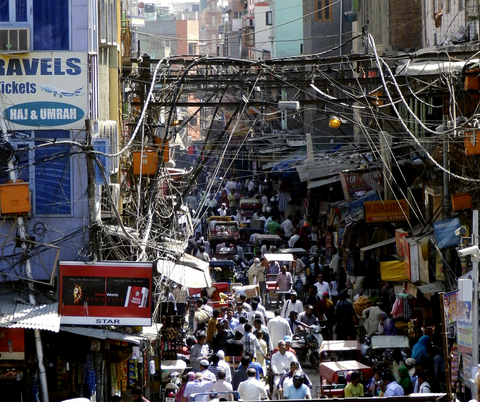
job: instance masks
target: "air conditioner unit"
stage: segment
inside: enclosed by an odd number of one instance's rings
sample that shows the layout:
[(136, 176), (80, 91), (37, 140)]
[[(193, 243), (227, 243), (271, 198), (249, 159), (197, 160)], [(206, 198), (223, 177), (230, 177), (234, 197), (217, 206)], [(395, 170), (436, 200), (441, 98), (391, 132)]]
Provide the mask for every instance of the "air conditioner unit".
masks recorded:
[(113, 218), (117, 216), (114, 212), (114, 205), (118, 210), (120, 201), (120, 184), (110, 184), (108, 186), (110, 191), (108, 191), (104, 185), (100, 186), (100, 191), (101, 217), (102, 219), (109, 218)]
[(0, 52), (7, 53), (30, 52), (30, 28), (0, 28)]
[[(117, 126), (116, 121), (106, 120), (108, 121), (95, 121), (93, 127), (93, 134), (92, 132), (94, 138), (101, 138), (109, 140), (109, 145), (108, 154), (116, 154), (118, 151), (118, 137)], [(114, 174), (118, 172), (119, 164), (119, 156), (114, 157), (110, 157), (109, 162), (110, 174)]]

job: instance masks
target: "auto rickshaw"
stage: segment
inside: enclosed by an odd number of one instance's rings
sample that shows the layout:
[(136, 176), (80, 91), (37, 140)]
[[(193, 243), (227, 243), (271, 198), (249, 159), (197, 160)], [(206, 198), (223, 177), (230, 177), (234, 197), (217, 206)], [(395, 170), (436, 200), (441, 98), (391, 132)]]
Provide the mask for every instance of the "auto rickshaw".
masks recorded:
[(365, 365), (355, 360), (345, 360), (347, 361), (342, 361), (332, 362), (334, 361), (320, 363), (319, 368), (320, 384), (317, 388), (317, 397), (319, 398), (323, 397), (334, 398), (342, 398), (346, 395), (344, 390), (347, 383), (346, 378), (348, 371), (359, 371), (362, 373), (363, 379), (368, 380), (374, 376), (374, 370), (370, 367)]
[(367, 364), (369, 364), (377, 369), (386, 369), (393, 362), (394, 358), (393, 354), (396, 349), (406, 353), (403, 355), (408, 355), (407, 351), (410, 349), (409, 337), (402, 335), (379, 335), (377, 336), (372, 336), (370, 342), (370, 347), (366, 350), (365, 357)]
[(282, 244), (282, 239), (279, 235), (263, 234), (257, 234), (255, 238), (254, 250), (254, 254), (256, 251), (261, 249), (262, 245), (266, 244), (269, 246), (274, 246), (279, 250)]
[(258, 199), (250, 198), (241, 198), (239, 204), (239, 210), (241, 211), (241, 215), (242, 221), (252, 219), (253, 216), (255, 212), (261, 208), (261, 204), (259, 200)]

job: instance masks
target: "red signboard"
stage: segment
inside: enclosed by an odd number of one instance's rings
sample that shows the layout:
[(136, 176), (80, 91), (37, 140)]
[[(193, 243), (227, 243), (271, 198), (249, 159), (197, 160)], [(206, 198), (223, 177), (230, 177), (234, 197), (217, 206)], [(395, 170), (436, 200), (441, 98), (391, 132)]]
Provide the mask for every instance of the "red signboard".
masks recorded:
[(65, 261), (59, 263), (59, 312), (61, 316), (61, 324), (105, 325), (132, 326), (150, 326), (152, 322), (152, 303), (151, 299), (153, 263), (123, 262), (99, 262), (92, 264)]
[(350, 201), (351, 197), (357, 192), (375, 190), (381, 189), (383, 186), (383, 176), (382, 171), (378, 170), (370, 171), (372, 170), (362, 170), (350, 171), (351, 170), (340, 173), (340, 178), (344, 194), (345, 200)]
[(0, 328), (0, 360), (25, 360), (25, 342), (24, 338), (25, 330), (22, 328)]

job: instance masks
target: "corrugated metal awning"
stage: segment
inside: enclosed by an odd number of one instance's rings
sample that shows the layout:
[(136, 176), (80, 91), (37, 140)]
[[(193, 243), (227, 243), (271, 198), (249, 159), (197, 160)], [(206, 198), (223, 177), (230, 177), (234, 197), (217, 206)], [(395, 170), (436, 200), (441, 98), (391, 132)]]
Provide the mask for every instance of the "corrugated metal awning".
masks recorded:
[(0, 296), (0, 327), (33, 329), (46, 330), (55, 332), (59, 332), (60, 326), (60, 317), (58, 313), (58, 303), (54, 303), (38, 305), (34, 305), (26, 303), (18, 298), (18, 294), (13, 294), (9, 295), (4, 295)]
[(119, 332), (93, 328), (87, 327), (73, 327), (61, 325), (60, 330), (84, 336), (100, 339), (109, 339), (125, 341), (138, 345), (139, 345), (141, 341), (145, 339), (145, 338), (128, 334), (124, 334)]

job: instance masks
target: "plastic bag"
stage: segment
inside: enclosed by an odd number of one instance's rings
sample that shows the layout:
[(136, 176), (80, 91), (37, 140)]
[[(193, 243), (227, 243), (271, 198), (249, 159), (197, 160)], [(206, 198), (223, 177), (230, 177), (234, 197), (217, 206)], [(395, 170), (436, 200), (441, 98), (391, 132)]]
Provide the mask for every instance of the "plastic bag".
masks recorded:
[(401, 297), (398, 297), (395, 301), (393, 306), (392, 309), (391, 313), (394, 319), (403, 316), (403, 312), (404, 308), (403, 305), (403, 301)]

